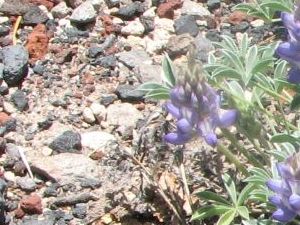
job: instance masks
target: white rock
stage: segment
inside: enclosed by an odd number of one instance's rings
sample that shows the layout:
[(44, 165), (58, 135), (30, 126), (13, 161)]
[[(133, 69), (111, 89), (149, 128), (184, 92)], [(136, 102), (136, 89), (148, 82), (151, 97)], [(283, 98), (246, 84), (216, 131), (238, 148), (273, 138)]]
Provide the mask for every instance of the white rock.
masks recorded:
[[(5, 16), (0, 16), (0, 24), (5, 23), (9, 21), (9, 18)], [(1, 2), (0, 0), (0, 4), (1, 6)]]
[(139, 20), (140, 19), (136, 19), (136, 20), (129, 22), (128, 25), (124, 26), (121, 30), (121, 32), (123, 35), (127, 35), (142, 36), (145, 30), (144, 26), (143, 25)]
[(13, 172), (9, 171), (5, 171), (7, 172), (4, 172), (4, 178), (7, 180), (15, 183), (16, 182), (16, 178)]
[(205, 17), (210, 15), (210, 12), (204, 7), (200, 4), (199, 3), (188, 0), (184, 0), (186, 1), (183, 1), (183, 4), (181, 9), (181, 13), (186, 15), (190, 15), (199, 16), (201, 18)]
[(131, 127), (135, 127), (138, 120), (143, 118), (142, 113), (135, 108), (132, 104), (126, 103), (120, 103), (118, 104), (114, 104), (110, 105), (107, 109), (107, 122), (111, 125), (120, 126)]
[(156, 16), (156, 12), (154, 11), (156, 11), (156, 7), (152, 7), (150, 8), (143, 13), (143, 16), (146, 17), (154, 18)]
[(15, 105), (13, 105), (9, 102), (4, 101), (3, 103), (3, 107), (4, 111), (10, 114), (16, 113), (17, 111), (17, 109), (13, 106)]
[(70, 20), (76, 23), (85, 24), (83, 23), (88, 23), (94, 21), (94, 20), (96, 16), (96, 12), (93, 5), (92, 6), (91, 2), (84, 2), (75, 9), (74, 10), (70, 18)]
[(174, 27), (174, 21), (170, 19), (165, 18), (161, 18), (157, 17), (154, 20), (154, 25), (155, 29), (163, 29), (172, 33), (174, 33), (175, 32)]
[(92, 110), (88, 107), (86, 107), (85, 109), (84, 107), (83, 113), (82, 113), (84, 121), (91, 124), (95, 122), (96, 120)]
[(106, 119), (106, 112), (107, 114), (105, 106), (100, 104), (101, 103), (93, 102), (90, 107), (90, 108), (92, 111), (94, 115), (99, 123), (104, 120)]
[(260, 19), (257, 19), (250, 22), (250, 24), (254, 27), (259, 27), (264, 25), (264, 20)]
[(149, 38), (149, 36), (147, 36), (144, 38), (145, 42), (146, 50), (148, 53), (153, 54), (158, 52), (165, 48), (171, 35), (167, 30), (161, 29), (155, 29), (152, 33), (152, 38)]
[(98, 11), (104, 7), (105, 5), (105, 1), (103, 0), (87, 0), (87, 2), (90, 2), (92, 4), (96, 11)]
[(63, 18), (69, 14), (72, 10), (72, 9), (67, 6), (65, 1), (60, 2), (58, 5), (57, 5), (52, 8), (51, 12), (53, 16), (53, 17), (58, 18)]
[(107, 153), (108, 152), (114, 150), (118, 147), (118, 144), (116, 138), (111, 134), (105, 132), (99, 131), (92, 131), (94, 132), (89, 132), (81, 134), (81, 143), (83, 147), (86, 147), (92, 150), (102, 150), (102, 151)]

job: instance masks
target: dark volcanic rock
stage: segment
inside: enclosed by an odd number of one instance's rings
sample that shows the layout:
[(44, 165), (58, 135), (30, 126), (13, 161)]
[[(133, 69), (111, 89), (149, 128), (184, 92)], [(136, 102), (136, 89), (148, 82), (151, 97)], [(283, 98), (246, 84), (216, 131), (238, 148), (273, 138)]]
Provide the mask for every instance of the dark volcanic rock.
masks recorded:
[(28, 109), (28, 100), (25, 93), (21, 90), (16, 90), (11, 96), (11, 100), (19, 111), (23, 111), (27, 109)]
[(48, 16), (38, 7), (37, 6), (33, 6), (24, 14), (23, 19), (23, 23), (26, 25), (35, 25), (44, 23), (48, 20)]
[(79, 133), (71, 131), (65, 131), (65, 132), (56, 138), (55, 140), (50, 143), (49, 147), (55, 151), (60, 153), (65, 152), (73, 152), (77, 150), (81, 150), (81, 137)]
[(221, 1), (219, 0), (208, 0), (207, 2), (207, 6), (210, 11), (212, 11), (220, 7), (221, 3)]
[(19, 86), (23, 80), (26, 76), (28, 71), (28, 63), (29, 55), (27, 49), (20, 45), (15, 45), (13, 46), (8, 46), (3, 48), (2, 51), (2, 57), (4, 66), (3, 77), (6, 83), (10, 86)]
[(81, 219), (84, 219), (86, 217), (87, 213), (87, 205), (84, 203), (79, 203), (78, 205), (77, 203), (73, 209), (73, 213), (74, 217)]
[(197, 25), (195, 17), (191, 15), (186, 15), (182, 16), (174, 22), (175, 33), (178, 35), (186, 33), (188, 33), (192, 36), (194, 37), (198, 35), (199, 29)]
[(113, 55), (109, 55), (109, 56), (100, 57), (91, 62), (92, 65), (99, 65), (105, 68), (111, 68), (115, 67), (117, 62), (117, 58)]
[(0, 36), (7, 36), (5, 35), (9, 34), (10, 30), (10, 28), (6, 26), (2, 25), (0, 25)]
[(129, 102), (143, 101), (144, 93), (144, 92), (136, 90), (136, 86), (135, 88), (134, 86), (125, 84), (126, 85), (119, 85), (116, 90), (116, 93), (121, 100)]
[(130, 4), (129, 4), (126, 6), (120, 8), (115, 14), (115, 16), (119, 17), (124, 20), (130, 20), (144, 12), (144, 8), (142, 4), (143, 3), (138, 2), (134, 2)]
[(117, 7), (119, 5), (120, 1), (121, 0), (105, 0), (105, 2), (109, 9), (110, 8)]
[(63, 206), (67, 206), (74, 205), (78, 203), (86, 203), (91, 200), (95, 201), (97, 198), (89, 193), (85, 192), (87, 193), (81, 193), (73, 195), (72, 195), (65, 197), (61, 197), (54, 200), (52, 204), (58, 207)]

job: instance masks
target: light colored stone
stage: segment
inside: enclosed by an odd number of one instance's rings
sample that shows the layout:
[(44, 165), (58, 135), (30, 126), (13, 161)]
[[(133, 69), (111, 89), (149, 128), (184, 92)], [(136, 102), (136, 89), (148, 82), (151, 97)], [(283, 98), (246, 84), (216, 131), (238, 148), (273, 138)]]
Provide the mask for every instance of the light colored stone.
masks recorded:
[(260, 19), (257, 19), (250, 22), (250, 24), (254, 27), (259, 27), (264, 25), (264, 20)]
[(95, 116), (94, 115), (92, 110), (88, 107), (86, 107), (85, 109), (84, 107), (83, 113), (82, 113), (84, 121), (91, 124), (95, 122), (96, 120)]
[(116, 138), (111, 134), (105, 132), (99, 131), (95, 131), (91, 132), (88, 132), (81, 134), (81, 142), (83, 147), (86, 147), (92, 150), (100, 150), (106, 153), (113, 150), (117, 149), (118, 145)]
[(139, 65), (144, 64), (152, 64), (152, 60), (150, 56), (143, 50), (133, 50), (129, 51), (125, 51), (118, 54), (119, 61), (123, 63), (125, 65), (131, 68), (133, 68)]
[(106, 112), (107, 114), (105, 106), (100, 104), (101, 103), (93, 102), (90, 107), (90, 108), (92, 111), (94, 115), (99, 123), (104, 120), (106, 119)]
[(145, 41), (146, 51), (150, 54), (158, 53), (159, 52), (165, 48), (168, 41), (171, 36), (170, 32), (164, 29), (155, 29), (152, 33), (152, 38), (151, 38), (148, 36), (147, 35), (144, 39)]
[(90, 2), (92, 4), (96, 11), (98, 11), (102, 9), (105, 5), (105, 1), (103, 0), (87, 0), (87, 2)]
[(85, 24), (83, 23), (88, 23), (94, 21), (96, 16), (96, 12), (93, 6), (90, 2), (84, 2), (76, 8), (73, 12), (70, 18), (70, 20), (76, 23)]
[(124, 26), (121, 30), (121, 32), (123, 35), (127, 35), (142, 36), (145, 30), (144, 26), (143, 25), (139, 20), (140, 19), (135, 19), (137, 20), (131, 21), (127, 24), (129, 25)]
[(17, 111), (17, 110), (14, 106), (14, 105), (9, 102), (4, 101), (3, 103), (3, 107), (4, 111), (10, 114), (16, 113)]
[(135, 127), (138, 120), (143, 118), (142, 113), (135, 108), (132, 104), (126, 103), (118, 103), (120, 104), (116, 104), (110, 105), (107, 109), (107, 121), (110, 125), (119, 126), (131, 127)]
[(204, 7), (199, 3), (192, 1), (188, 0), (184, 0), (186, 1), (183, 1), (183, 4), (181, 9), (181, 13), (184, 15), (188, 15), (199, 16), (201, 18), (205, 17), (210, 16), (210, 13), (207, 8)]
[(96, 162), (88, 157), (82, 154), (70, 153), (61, 153), (56, 155), (50, 156), (30, 158), (29, 160), (31, 164), (40, 170), (45, 174), (58, 182), (63, 185), (76, 182), (80, 182), (83, 179), (87, 179), (89, 178), (94, 179), (98, 179), (100, 175), (99, 173), (99, 169)]
[(174, 25), (174, 20), (169, 19), (165, 18), (161, 18), (157, 17), (154, 20), (154, 25), (155, 29), (162, 29), (167, 31), (171, 33), (174, 33), (175, 32)]
[(58, 18), (63, 18), (69, 14), (72, 10), (72, 9), (67, 6), (65, 1), (60, 2), (58, 5), (54, 6), (51, 10), (51, 14), (52, 12), (53, 17)]
[(8, 181), (14, 182), (15, 183), (16, 182), (16, 178), (14, 173), (10, 171), (5, 171), (4, 174), (4, 178)]
[(152, 7), (148, 9), (143, 13), (144, 18), (145, 17), (147, 17), (154, 18), (156, 16), (156, 12), (154, 11), (156, 11), (156, 7)]

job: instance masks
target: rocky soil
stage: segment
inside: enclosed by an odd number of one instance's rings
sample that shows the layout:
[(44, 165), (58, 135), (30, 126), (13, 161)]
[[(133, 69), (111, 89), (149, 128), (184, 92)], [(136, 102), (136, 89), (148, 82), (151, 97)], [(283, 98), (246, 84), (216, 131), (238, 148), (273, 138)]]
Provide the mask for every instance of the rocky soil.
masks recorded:
[[(195, 42), (198, 48), (198, 57), (204, 62), (212, 46), (209, 41), (220, 41), (222, 33), (237, 37), (243, 32), (249, 32), (256, 43), (275, 35), (280, 29), (265, 24), (262, 20), (251, 18), (240, 12), (232, 12), (231, 8), (240, 1), (200, 0), (196, 1), (186, 0), (141, 0), (0, 0), (0, 6), (0, 76), (1, 80), (0, 93), (0, 163), (0, 224), (44, 225), (85, 224), (108, 225), (136, 225), (189, 224), (191, 212), (183, 187), (178, 165), (181, 149), (166, 145), (162, 140), (162, 136), (171, 126), (171, 118), (163, 111), (161, 102), (144, 100), (142, 92), (134, 90), (143, 82), (160, 81), (162, 72), (161, 63), (165, 51), (176, 62), (184, 61), (190, 43)], [(212, 188), (219, 190), (218, 171), (222, 170), (217, 156), (202, 143), (193, 143), (184, 150), (187, 179), (191, 191), (201, 188)], [(165, 200), (170, 200), (180, 214), (181, 220), (174, 215), (174, 210)]]

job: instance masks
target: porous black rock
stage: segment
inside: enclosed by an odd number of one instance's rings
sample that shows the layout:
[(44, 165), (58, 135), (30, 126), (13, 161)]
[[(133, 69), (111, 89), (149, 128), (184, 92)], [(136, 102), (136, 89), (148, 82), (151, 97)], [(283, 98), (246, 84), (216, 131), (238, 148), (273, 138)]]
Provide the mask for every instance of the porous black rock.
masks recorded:
[(144, 97), (144, 92), (135, 89), (137, 89), (137, 88), (131, 85), (125, 84), (123, 85), (119, 85), (116, 89), (116, 93), (120, 100), (121, 99), (123, 101), (130, 102), (134, 102), (143, 101)]
[(43, 11), (37, 6), (32, 6), (23, 16), (23, 21), (24, 25), (35, 25), (45, 23), (48, 19), (48, 18), (47, 14)]
[(76, 204), (72, 211), (74, 217), (81, 219), (84, 219), (86, 217), (87, 213), (87, 205), (84, 203), (78, 203), (80, 204)]
[(21, 90), (16, 90), (11, 96), (11, 100), (19, 111), (23, 111), (27, 109), (28, 109), (29, 103), (28, 105), (28, 100), (26, 94)]
[(142, 3), (140, 2), (134, 2), (120, 8), (117, 12), (113, 13), (115, 14), (115, 16), (119, 17), (124, 20), (130, 20), (144, 12), (144, 7)]
[(27, 49), (20, 45), (11, 45), (13, 46), (8, 46), (3, 48), (1, 52), (2, 54), (2, 58), (4, 66), (3, 74), (3, 78), (8, 85), (9, 86), (19, 86), (24, 79), (27, 75), (28, 71), (28, 63), (29, 55)]
[(55, 151), (59, 153), (66, 152), (75, 152), (79, 150), (81, 150), (82, 146), (81, 145), (81, 137), (79, 133), (72, 131), (68, 130), (70, 131), (66, 131), (53, 140), (49, 145), (50, 148)]

